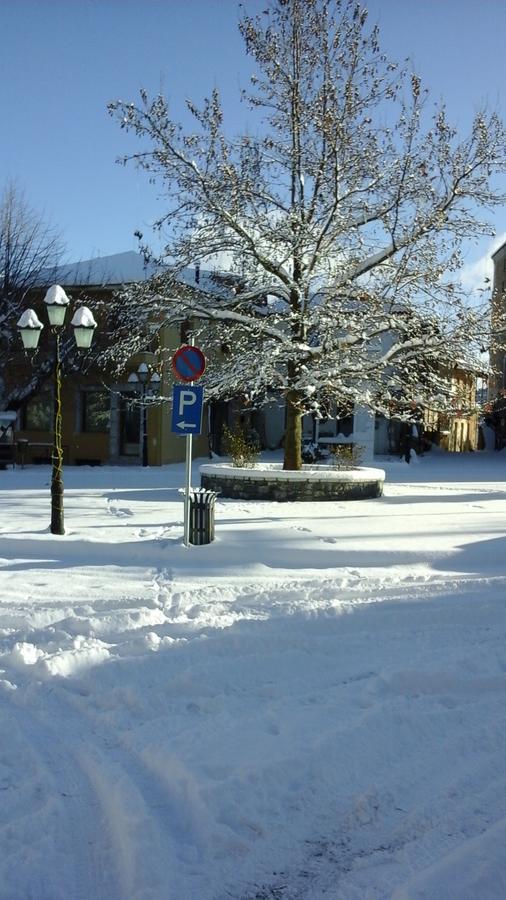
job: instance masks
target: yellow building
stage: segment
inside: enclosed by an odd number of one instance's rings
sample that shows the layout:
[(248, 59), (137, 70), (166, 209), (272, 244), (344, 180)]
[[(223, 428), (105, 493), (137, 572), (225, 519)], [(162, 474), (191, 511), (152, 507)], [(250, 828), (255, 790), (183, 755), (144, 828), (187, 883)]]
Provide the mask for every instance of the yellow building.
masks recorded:
[(450, 411), (444, 413), (429, 409), (424, 410), (423, 423), (423, 432), (429, 440), (449, 452), (462, 452), (478, 450), (478, 417), (476, 403), (477, 372), (464, 365), (455, 365), (449, 374), (453, 399), (452, 407)]
[[(140, 464), (157, 465), (182, 461), (185, 455), (185, 440), (171, 433), (171, 399), (174, 380), (171, 363), (172, 355), (182, 343), (180, 329), (164, 326), (153, 330), (147, 350), (129, 359), (120, 378), (93, 367), (84, 373), (75, 370), (62, 376), (62, 439), (65, 462), (71, 464)], [(51, 360), (51, 331), (45, 326), (40, 340), (41, 350), (31, 359), (21, 349), (4, 376), (8, 390), (17, 385), (23, 390), (32, 381), (36, 386), (19, 405), (14, 434), (19, 462), (49, 462), (52, 453), (54, 389)], [(56, 278), (71, 297), (72, 309), (85, 304), (93, 310), (98, 324), (94, 340), (104, 342), (105, 324), (93, 308), (93, 301), (109, 297), (124, 284), (145, 280), (150, 274), (145, 268), (139, 253), (125, 253), (68, 267), (58, 272)], [(158, 398), (151, 398), (149, 385), (133, 380), (140, 364), (159, 375)], [(194, 457), (207, 455), (209, 448), (207, 413), (205, 409), (202, 434), (193, 440)], [(41, 321), (46, 324), (43, 300), (45, 288), (32, 293), (27, 304), (35, 309)], [(73, 363), (78, 355), (75, 349), (71, 354)]]

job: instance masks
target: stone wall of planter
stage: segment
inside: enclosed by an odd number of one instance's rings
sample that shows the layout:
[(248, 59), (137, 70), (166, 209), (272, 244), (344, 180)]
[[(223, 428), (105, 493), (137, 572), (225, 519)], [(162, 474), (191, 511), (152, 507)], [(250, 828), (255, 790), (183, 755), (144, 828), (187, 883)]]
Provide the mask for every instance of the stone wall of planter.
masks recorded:
[(335, 501), (368, 499), (380, 497), (383, 492), (384, 470), (368, 468), (347, 471), (314, 467), (305, 467), (301, 472), (286, 472), (280, 468), (258, 466), (253, 469), (239, 469), (229, 465), (202, 465), (201, 470), (201, 487), (218, 492), (221, 498), (252, 500), (297, 501)]

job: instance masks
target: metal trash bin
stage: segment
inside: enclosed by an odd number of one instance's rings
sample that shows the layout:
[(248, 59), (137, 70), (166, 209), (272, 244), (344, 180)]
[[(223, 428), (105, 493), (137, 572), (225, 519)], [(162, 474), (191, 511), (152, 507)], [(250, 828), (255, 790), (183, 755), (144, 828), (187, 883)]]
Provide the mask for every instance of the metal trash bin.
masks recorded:
[(189, 543), (195, 545), (202, 545), (211, 543), (215, 537), (215, 525), (214, 521), (215, 509), (215, 503), (218, 493), (213, 491), (202, 488), (198, 488), (190, 490), (189, 516)]

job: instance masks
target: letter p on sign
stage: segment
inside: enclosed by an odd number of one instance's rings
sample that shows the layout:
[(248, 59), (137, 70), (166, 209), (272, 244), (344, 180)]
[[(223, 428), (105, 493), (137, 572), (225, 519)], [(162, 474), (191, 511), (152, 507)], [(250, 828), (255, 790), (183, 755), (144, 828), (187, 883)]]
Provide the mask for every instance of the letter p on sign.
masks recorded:
[(197, 398), (195, 391), (188, 389), (182, 389), (179, 395), (179, 405), (178, 416), (185, 416), (185, 407), (190, 407), (196, 404)]

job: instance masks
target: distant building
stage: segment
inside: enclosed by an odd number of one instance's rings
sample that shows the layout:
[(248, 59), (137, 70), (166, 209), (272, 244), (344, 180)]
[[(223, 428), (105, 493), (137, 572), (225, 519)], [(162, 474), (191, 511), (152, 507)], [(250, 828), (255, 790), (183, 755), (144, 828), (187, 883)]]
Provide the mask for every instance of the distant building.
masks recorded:
[(495, 436), (495, 448), (501, 451), (506, 445), (506, 332), (503, 326), (506, 315), (506, 241), (492, 254), (493, 268), (492, 299), (491, 304), (491, 318), (493, 338), (490, 356), (490, 362), (491, 372), (489, 378), (485, 421), (493, 429)]
[(492, 256), (494, 270), (493, 279), (491, 312), (494, 341), (490, 355), (490, 361), (492, 372), (489, 382), (489, 392), (488, 397), (489, 401), (493, 401), (502, 394), (506, 387), (506, 334), (502, 328), (502, 322), (506, 313), (506, 241), (495, 252)]

